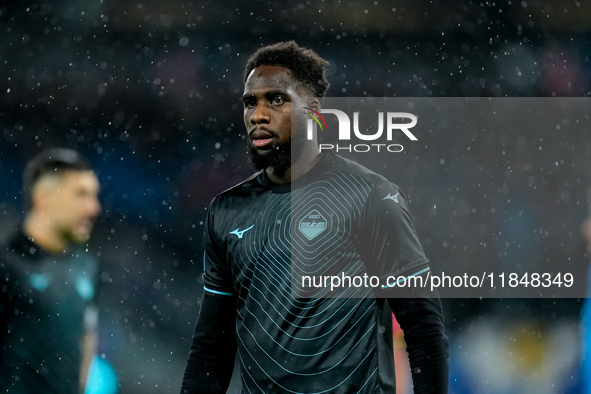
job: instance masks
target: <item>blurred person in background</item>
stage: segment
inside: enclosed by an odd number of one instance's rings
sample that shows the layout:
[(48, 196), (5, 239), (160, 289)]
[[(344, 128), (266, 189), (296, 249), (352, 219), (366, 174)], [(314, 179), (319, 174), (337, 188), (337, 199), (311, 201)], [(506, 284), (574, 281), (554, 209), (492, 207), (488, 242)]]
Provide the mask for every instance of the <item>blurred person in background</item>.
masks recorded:
[(98, 313), (94, 304), (98, 271), (98, 262), (82, 247), (89, 239), (95, 220), (101, 209), (98, 198), (99, 181), (90, 164), (79, 152), (65, 148), (53, 148), (41, 152), (27, 165), (24, 175), (24, 196), (27, 209), (25, 219), (0, 250), (0, 388), (3, 393), (48, 393), (75, 394), (83, 391), (88, 371), (96, 346)]
[[(396, 288), (366, 289), (363, 297), (342, 293), (335, 298), (299, 297), (290, 292), (292, 245), (300, 246), (308, 262), (349, 272), (350, 267), (361, 267), (383, 278), (389, 275), (413, 276), (428, 272), (429, 266), (414, 230), (406, 199), (395, 184), (353, 162), (329, 152), (320, 154), (316, 139), (305, 140), (306, 115), (301, 109), (320, 111), (319, 97), (323, 97), (329, 85), (324, 70), (327, 62), (314, 52), (291, 41), (260, 48), (249, 60), (245, 69), (243, 103), (251, 160), (258, 172), (240, 184), (217, 196), (211, 203), (205, 228), (204, 293), (181, 389), (182, 393), (225, 393), (232, 374), (236, 352), (239, 357), (243, 392), (285, 393), (395, 393), (392, 310), (404, 332), (410, 359), (415, 393), (448, 393), (448, 346), (439, 299), (418, 290), (411, 298), (401, 297)], [(316, 220), (321, 213), (340, 212), (344, 217), (334, 217), (320, 237)], [(305, 223), (304, 227), (292, 227), (292, 223)]]

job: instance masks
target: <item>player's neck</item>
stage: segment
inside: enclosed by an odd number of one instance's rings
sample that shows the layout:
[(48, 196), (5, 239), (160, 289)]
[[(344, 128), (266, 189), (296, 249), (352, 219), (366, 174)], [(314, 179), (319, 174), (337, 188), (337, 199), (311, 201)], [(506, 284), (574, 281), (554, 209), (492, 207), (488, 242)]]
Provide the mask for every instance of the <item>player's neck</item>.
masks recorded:
[(301, 157), (297, 160), (284, 172), (280, 174), (276, 173), (272, 168), (267, 168), (266, 171), (267, 175), (272, 182), (279, 184), (291, 183), (305, 174), (315, 166), (320, 159), (322, 157), (317, 150), (310, 150), (303, 153)]
[(23, 227), (24, 234), (32, 240), (35, 244), (52, 253), (62, 253), (67, 249), (68, 241), (54, 230), (51, 226), (50, 222), (39, 213), (31, 212), (25, 220)]

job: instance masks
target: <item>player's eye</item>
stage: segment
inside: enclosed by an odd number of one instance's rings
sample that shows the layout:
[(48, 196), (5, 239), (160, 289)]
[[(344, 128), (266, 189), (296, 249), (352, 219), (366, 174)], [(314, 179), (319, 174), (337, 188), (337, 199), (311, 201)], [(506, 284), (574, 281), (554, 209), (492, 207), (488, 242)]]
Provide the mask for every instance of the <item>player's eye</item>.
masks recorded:
[(248, 98), (243, 100), (243, 104), (245, 109), (248, 109), (256, 107), (256, 100), (255, 100), (251, 98)]
[(285, 100), (282, 96), (278, 95), (276, 96), (274, 96), (271, 101), (271, 104), (276, 105), (282, 105), (285, 101)]

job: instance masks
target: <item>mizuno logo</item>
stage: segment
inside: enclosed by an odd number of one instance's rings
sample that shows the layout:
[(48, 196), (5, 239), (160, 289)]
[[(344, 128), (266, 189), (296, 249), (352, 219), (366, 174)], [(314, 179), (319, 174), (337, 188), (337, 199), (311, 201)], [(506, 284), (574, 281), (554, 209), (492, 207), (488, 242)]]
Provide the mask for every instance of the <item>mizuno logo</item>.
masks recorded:
[(245, 232), (253, 228), (254, 226), (254, 224), (249, 227), (243, 230), (239, 230), (239, 228), (238, 228), (235, 230), (228, 233), (231, 234), (235, 235), (240, 239), (242, 239)]
[(399, 193), (398, 191), (396, 194), (392, 196), (389, 192), (385, 198), (384, 196), (383, 200), (390, 199), (394, 201), (395, 203), (399, 203), (398, 199)]

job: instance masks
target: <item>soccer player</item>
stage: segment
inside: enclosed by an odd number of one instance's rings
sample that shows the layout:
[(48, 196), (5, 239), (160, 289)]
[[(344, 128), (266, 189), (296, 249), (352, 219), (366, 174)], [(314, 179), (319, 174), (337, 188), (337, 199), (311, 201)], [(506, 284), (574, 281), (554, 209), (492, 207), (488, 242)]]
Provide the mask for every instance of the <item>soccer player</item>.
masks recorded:
[(446, 393), (448, 374), (448, 342), (444, 332), (439, 298), (416, 292), (413, 298), (400, 297), (394, 288), (368, 289), (379, 293), (372, 297), (295, 297), (292, 293), (293, 261), (305, 261), (304, 265), (295, 265), (296, 276), (299, 269), (308, 267), (309, 272), (366, 272), (380, 277), (420, 275), (430, 269), (417, 237), (405, 198), (397, 186), (360, 165), (331, 153), (320, 154), (316, 139), (306, 139), (306, 107), (320, 112), (318, 97), (323, 97), (329, 85), (324, 72), (327, 62), (311, 50), (300, 47), (294, 41), (279, 43), (259, 49), (247, 62), (244, 75), (244, 120), (251, 159), (258, 172), (243, 182), (217, 196), (210, 205), (204, 233), (204, 293), (182, 384), (181, 393), (225, 393), (232, 373), (236, 352), (239, 358), (243, 393), (395, 393), (391, 310), (404, 330), (411, 366), (415, 393)]
[(70, 247), (72, 243), (86, 243), (89, 239), (93, 223), (101, 208), (98, 200), (99, 182), (88, 161), (75, 151), (63, 148), (54, 148), (42, 152), (29, 163), (25, 171), (24, 194), (28, 208), (25, 220), (0, 251), (0, 388), (7, 393), (49, 393), (74, 394), (82, 392), (96, 342), (96, 326), (98, 314), (93, 304), (98, 267), (95, 260), (80, 248)]

